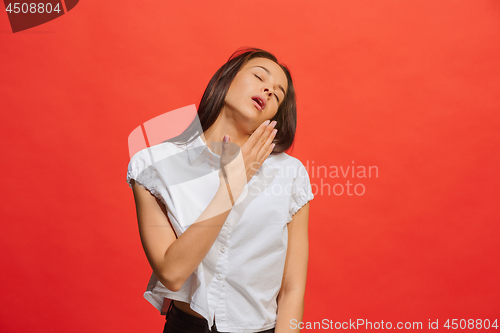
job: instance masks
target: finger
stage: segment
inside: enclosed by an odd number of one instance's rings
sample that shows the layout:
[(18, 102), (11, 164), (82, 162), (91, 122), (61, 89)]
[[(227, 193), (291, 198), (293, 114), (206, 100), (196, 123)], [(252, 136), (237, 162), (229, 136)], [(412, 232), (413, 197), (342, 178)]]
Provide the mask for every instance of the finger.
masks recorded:
[[(268, 136), (265, 142), (261, 148), (257, 155), (259, 160), (264, 155), (266, 155), (275, 137), (278, 130), (274, 128)], [(266, 158), (268, 156), (267, 154)]]
[(260, 159), (260, 164), (264, 163), (264, 162), (267, 158), (272, 152), (275, 146), (275, 144), (271, 144), (271, 145), (263, 156), (261, 160)]
[(221, 170), (226, 184), (228, 183), (227, 172), (226, 174), (225, 166), (228, 162), (228, 151), (227, 147), (226, 136), (224, 136), (222, 143), (220, 158), (220, 168)]
[(222, 151), (220, 161), (221, 165), (225, 166), (235, 159), (239, 152), (240, 151), (239, 146), (234, 143), (230, 142), (223, 142), (222, 145)]
[[(254, 150), (258, 155), (261, 150), (262, 150), (268, 138), (271, 134), (277, 122), (276, 121), (272, 121), (266, 128), (262, 134), (258, 141), (254, 146)], [(264, 149), (267, 150), (267, 148)]]
[(245, 144), (246, 145), (252, 149), (258, 141), (260, 137), (265, 130), (268, 126), (270, 122), (270, 120), (266, 120), (252, 133), (248, 139)]

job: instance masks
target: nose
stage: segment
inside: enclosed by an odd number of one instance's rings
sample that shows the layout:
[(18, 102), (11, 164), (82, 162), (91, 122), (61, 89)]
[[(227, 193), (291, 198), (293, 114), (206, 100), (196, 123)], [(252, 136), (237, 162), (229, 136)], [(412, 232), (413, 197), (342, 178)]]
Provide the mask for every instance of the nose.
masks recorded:
[(264, 94), (267, 94), (268, 96), (272, 96), (272, 95), (274, 91), (275, 90), (271, 87), (264, 87)]

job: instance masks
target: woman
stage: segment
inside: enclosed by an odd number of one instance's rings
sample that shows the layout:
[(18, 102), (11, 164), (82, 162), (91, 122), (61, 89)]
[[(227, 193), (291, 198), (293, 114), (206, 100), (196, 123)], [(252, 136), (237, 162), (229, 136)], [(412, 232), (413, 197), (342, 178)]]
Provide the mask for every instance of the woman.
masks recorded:
[(131, 158), (126, 179), (134, 193), (141, 240), (145, 253), (153, 271), (144, 297), (167, 317), (163, 332), (289, 332), (293, 323), (302, 322), (308, 257), (308, 228), (309, 202), (313, 197), (307, 171), (299, 160), (284, 153), (293, 143), (296, 125), (295, 93), (289, 70), (270, 53), (260, 49), (250, 48), (236, 51), (211, 79), (198, 108), (198, 116), (181, 135), (139, 152)]

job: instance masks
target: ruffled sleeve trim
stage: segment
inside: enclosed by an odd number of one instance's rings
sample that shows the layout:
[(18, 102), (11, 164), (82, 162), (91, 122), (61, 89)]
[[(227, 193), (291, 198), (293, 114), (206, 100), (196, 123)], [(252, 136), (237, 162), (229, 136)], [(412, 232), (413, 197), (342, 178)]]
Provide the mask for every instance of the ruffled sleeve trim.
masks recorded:
[(135, 181), (135, 177), (130, 169), (127, 172), (127, 182), (130, 188), (133, 188), (131, 180), (134, 179)]
[(290, 217), (288, 222), (291, 222), (294, 214), (302, 207), (307, 203), (315, 197), (311, 191), (306, 192), (303, 188), (300, 188), (297, 193), (295, 197), (292, 197), (291, 201), (290, 210)]
[(160, 192), (160, 189), (163, 188), (163, 185), (157, 174), (156, 170), (153, 166), (149, 166), (141, 172), (138, 176), (134, 178), (130, 170), (127, 175), (127, 182), (131, 188), (132, 187), (131, 180), (134, 179), (137, 184), (141, 186), (147, 190), (158, 199), (166, 206), (167, 206), (165, 201), (163, 197)]

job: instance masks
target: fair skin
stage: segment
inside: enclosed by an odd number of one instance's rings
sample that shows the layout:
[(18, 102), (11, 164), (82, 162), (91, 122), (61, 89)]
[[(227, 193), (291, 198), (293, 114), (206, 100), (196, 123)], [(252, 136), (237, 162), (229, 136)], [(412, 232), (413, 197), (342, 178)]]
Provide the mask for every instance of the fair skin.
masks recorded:
[(296, 322), (302, 322), (304, 309), (304, 300), (306, 283), (308, 260), (308, 231), (309, 203), (306, 203), (293, 215), (292, 220), (288, 225), (288, 245), (281, 288), (278, 297), (278, 309), (275, 333), (296, 332), (300, 332), (300, 328), (292, 329), (290, 325), (291, 320), (295, 318)]
[[(214, 141), (218, 143), (225, 134), (230, 135), (230, 142), (234, 143), (242, 147), (254, 130), (264, 121), (273, 117), (276, 113), (280, 104), (283, 102), (285, 94), (279, 87), (280, 85), (286, 93), (287, 85), (287, 79), (280, 66), (268, 59), (264, 58), (255, 58), (248, 61), (240, 70), (234, 79), (228, 91), (223, 108), (219, 117), (215, 122), (205, 133), (205, 138), (208, 143)], [(266, 99), (266, 105), (263, 111), (259, 111), (255, 106), (251, 96), (260, 95)], [(269, 75), (263, 67), (270, 71), (271, 75)]]
[[(287, 91), (287, 78), (279, 65), (266, 58), (255, 58), (248, 61), (240, 70), (233, 81), (227, 93), (224, 105), (217, 120), (204, 134), (204, 141), (210, 149), (210, 142), (221, 142), (224, 135), (229, 135), (230, 143), (238, 145), (241, 150), (240, 158), (226, 165), (222, 161), (225, 156), (225, 150), (221, 154), (221, 162), (224, 166), (225, 174), (220, 173), (220, 181), (219, 188), (213, 199), (194, 224), (177, 238), (167, 216), (165, 207), (143, 187), (133, 183), (133, 188), (141, 241), (149, 262), (160, 282), (172, 291), (177, 291), (196, 269), (205, 257), (215, 241), (235, 202), (243, 191), (244, 186), (252, 177), (272, 151), (271, 143), (275, 135), (273, 123), (267, 125), (264, 121), (273, 118)], [(288, 246), (282, 283), (278, 299), (278, 309), (276, 332), (290, 332), (290, 319), (302, 320), (308, 256), (308, 243), (307, 232), (309, 209), (309, 204), (305, 204), (293, 217), (288, 226)], [(196, 317), (204, 318), (191, 309), (187, 302), (173, 301), (176, 307)], [(251, 98), (258, 95), (266, 99), (266, 106), (260, 111)]]

